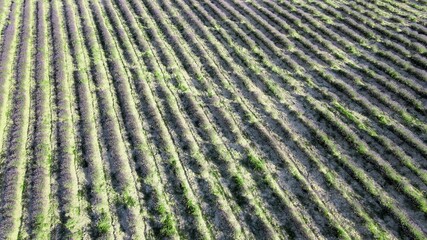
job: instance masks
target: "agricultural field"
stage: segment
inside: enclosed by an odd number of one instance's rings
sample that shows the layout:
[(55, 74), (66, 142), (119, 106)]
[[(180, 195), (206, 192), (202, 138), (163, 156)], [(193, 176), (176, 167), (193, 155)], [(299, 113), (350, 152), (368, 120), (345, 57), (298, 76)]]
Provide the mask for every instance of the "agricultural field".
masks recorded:
[(427, 0), (129, 0), (0, 0), (0, 239), (427, 239)]

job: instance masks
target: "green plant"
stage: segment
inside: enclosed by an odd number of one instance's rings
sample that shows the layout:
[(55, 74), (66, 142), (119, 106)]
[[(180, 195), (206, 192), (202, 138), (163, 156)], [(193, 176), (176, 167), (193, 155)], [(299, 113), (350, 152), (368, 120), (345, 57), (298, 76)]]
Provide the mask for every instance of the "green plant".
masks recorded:
[(110, 223), (106, 213), (104, 212), (102, 212), (101, 215), (100, 219), (99, 219), (97, 224), (96, 226), (97, 230), (100, 234), (104, 234), (108, 232), (110, 229)]
[(256, 171), (265, 171), (265, 165), (263, 160), (252, 154), (249, 154), (248, 157), (247, 157), (250, 164)]

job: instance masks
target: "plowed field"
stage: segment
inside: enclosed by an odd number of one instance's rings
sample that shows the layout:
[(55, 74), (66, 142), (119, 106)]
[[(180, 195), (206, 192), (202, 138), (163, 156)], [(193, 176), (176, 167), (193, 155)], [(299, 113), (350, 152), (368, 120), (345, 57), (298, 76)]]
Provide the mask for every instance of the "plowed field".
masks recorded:
[(427, 239), (427, 0), (278, 0), (0, 0), (0, 239), (332, 239)]

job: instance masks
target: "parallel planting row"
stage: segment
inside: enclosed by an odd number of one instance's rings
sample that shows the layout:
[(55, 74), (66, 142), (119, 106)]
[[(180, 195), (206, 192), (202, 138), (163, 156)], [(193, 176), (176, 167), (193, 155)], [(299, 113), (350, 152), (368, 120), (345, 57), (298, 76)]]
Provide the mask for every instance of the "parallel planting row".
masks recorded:
[(98, 0), (5, 0), (0, 2), (0, 239), (163, 239), (427, 239), (427, 0), (366, 1), (260, 0)]

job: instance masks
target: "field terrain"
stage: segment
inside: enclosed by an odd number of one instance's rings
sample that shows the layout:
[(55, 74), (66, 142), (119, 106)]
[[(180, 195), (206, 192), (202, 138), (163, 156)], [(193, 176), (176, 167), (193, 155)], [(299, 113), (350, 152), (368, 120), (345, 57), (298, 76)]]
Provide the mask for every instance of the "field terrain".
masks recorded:
[(159, 0), (0, 0), (0, 239), (427, 239), (427, 0), (419, 0)]

